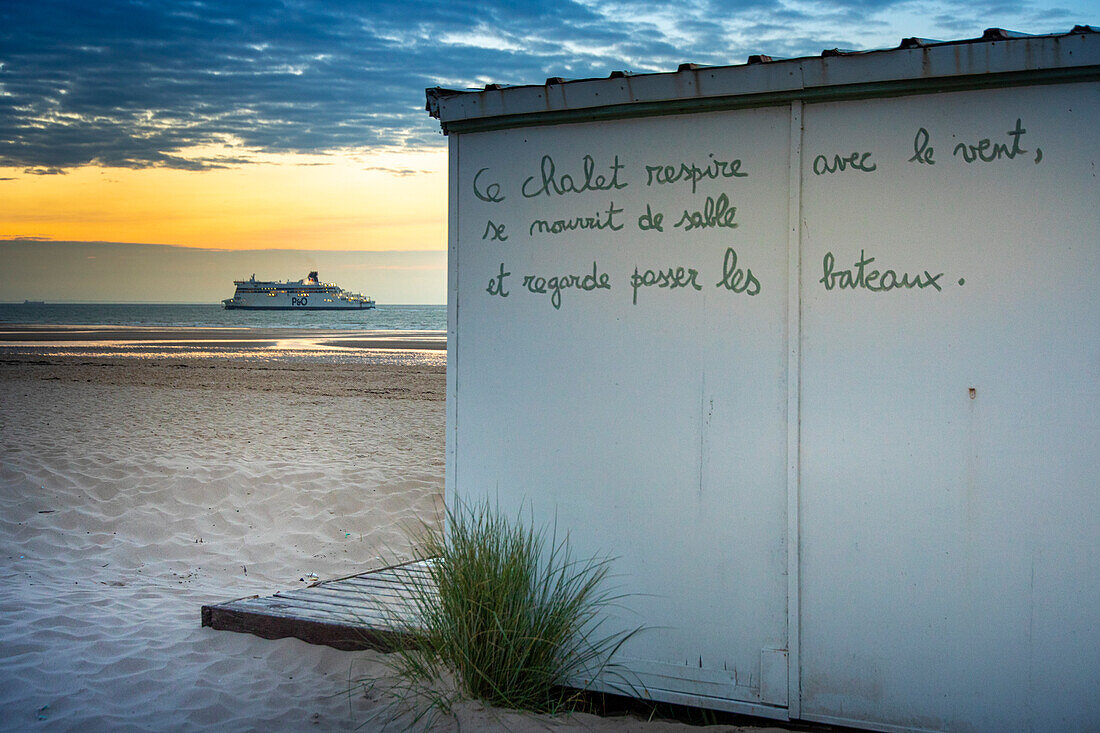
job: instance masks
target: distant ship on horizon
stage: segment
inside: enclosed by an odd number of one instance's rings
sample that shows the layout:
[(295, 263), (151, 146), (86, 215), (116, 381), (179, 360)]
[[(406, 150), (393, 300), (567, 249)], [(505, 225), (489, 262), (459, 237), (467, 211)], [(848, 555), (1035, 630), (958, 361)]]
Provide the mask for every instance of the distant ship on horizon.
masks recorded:
[(222, 301), (225, 309), (260, 310), (357, 310), (374, 309), (376, 305), (374, 300), (366, 296), (344, 290), (334, 283), (321, 283), (317, 271), (311, 271), (306, 278), (296, 281), (257, 281), (254, 273), (249, 280), (234, 280), (236, 289), (233, 297)]

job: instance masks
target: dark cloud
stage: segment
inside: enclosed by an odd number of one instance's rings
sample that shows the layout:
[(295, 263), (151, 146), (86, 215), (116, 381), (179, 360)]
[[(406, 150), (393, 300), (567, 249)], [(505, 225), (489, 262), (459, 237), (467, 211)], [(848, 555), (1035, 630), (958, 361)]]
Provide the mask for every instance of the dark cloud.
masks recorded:
[(373, 167), (367, 167), (363, 170), (381, 172), (400, 177), (405, 177), (431, 173), (431, 171), (402, 168), (396, 168), (375, 166)]
[[(674, 69), (678, 63), (725, 64), (743, 62), (749, 53), (791, 56), (814, 54), (826, 47), (860, 48), (883, 25), (867, 18), (895, 6), (913, 7), (901, 0), (830, 0), (815, 4), (812, 18), (803, 4), (791, 7), (782, 0), (700, 0), (682, 3), (618, 0), (351, 0), (270, 2), (214, 0), (3, 0), (0, 4), (0, 164), (44, 172), (89, 164), (129, 168), (164, 167), (193, 170), (239, 164), (252, 152), (319, 152), (374, 148), (409, 149), (443, 145), (437, 124), (423, 112), (425, 86), (477, 87), (489, 82), (530, 85), (551, 76), (606, 76), (611, 70), (652, 71)], [(957, 12), (953, 3), (924, 0), (939, 18), (939, 30), (978, 32), (996, 22), (994, 13), (1026, 14), (1029, 5), (1012, 0), (971, 3)], [(226, 160), (207, 152), (230, 143), (240, 153)], [(916, 28), (906, 34), (937, 37), (931, 30)], [(839, 27), (854, 29), (849, 37), (836, 37)]]
[(1058, 7), (1056, 8), (1048, 8), (1040, 12), (1037, 17), (1048, 21), (1052, 20), (1066, 22), (1073, 22), (1075, 19), (1074, 13), (1068, 9)]

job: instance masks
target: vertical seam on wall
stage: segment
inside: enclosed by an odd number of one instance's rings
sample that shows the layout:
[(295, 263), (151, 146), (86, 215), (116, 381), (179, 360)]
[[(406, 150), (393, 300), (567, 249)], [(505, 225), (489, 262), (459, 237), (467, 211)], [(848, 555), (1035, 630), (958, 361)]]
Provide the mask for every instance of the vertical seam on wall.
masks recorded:
[(457, 487), (458, 448), (457, 444), (458, 428), (458, 324), (459, 302), (458, 296), (460, 195), (459, 166), (460, 135), (452, 135), (449, 139), (448, 162), (448, 228), (447, 339), (447, 350), (445, 410), (446, 419), (445, 448), (444, 506), (453, 506)]
[(791, 101), (790, 114), (788, 236), (787, 378), (787, 581), (788, 715), (792, 718), (800, 718), (801, 667), (800, 662), (800, 524), (799, 518), (800, 496), (800, 416), (801, 330), (801, 211), (803, 108), (802, 101)]

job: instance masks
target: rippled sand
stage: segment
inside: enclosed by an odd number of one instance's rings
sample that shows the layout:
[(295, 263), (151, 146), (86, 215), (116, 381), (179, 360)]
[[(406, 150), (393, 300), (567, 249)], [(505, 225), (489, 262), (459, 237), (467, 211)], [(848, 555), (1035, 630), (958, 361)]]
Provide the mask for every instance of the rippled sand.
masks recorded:
[(48, 720), (48, 729), (186, 730), (206, 726), (227, 730), (342, 729), (362, 723), (364, 703), (331, 696), (348, 686), (348, 677), (371, 672), (373, 655), (355, 655), (290, 640), (273, 641), (199, 628), (200, 605), (302, 585), (309, 572), (327, 578), (363, 571), (409, 555), (404, 528), (437, 515), (443, 484), (444, 369), (437, 367), (294, 365), (284, 367), (205, 360), (173, 363), (48, 360), (0, 362), (0, 558), (4, 580), (0, 587), (0, 729), (24, 730)]

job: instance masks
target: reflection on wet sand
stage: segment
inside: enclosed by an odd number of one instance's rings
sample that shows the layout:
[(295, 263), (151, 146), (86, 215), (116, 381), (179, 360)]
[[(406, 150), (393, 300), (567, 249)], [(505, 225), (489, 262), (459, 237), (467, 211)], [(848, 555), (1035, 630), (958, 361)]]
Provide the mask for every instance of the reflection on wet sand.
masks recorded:
[(440, 331), (409, 331), (168, 327), (0, 325), (0, 354), (25, 355), (105, 357), (115, 356), (160, 359), (177, 357), (200, 358), (222, 358), (259, 361), (281, 360), (402, 364), (446, 364), (446, 335)]

